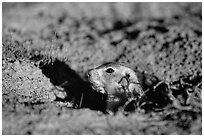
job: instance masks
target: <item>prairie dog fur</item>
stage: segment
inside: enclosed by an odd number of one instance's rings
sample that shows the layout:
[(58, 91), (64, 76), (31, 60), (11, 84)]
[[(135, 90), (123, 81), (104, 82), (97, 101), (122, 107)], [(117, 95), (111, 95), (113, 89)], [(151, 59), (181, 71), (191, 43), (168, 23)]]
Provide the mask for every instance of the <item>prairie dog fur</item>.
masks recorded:
[(115, 92), (119, 92), (121, 91), (126, 92), (130, 92), (130, 94), (139, 95), (140, 97), (143, 93), (143, 91), (141, 87), (137, 76), (135, 72), (130, 68), (125, 66), (118, 63), (107, 63), (102, 65), (88, 71), (88, 77), (90, 84), (91, 82), (93, 86), (92, 87), (98, 92), (109, 94), (114, 94)]

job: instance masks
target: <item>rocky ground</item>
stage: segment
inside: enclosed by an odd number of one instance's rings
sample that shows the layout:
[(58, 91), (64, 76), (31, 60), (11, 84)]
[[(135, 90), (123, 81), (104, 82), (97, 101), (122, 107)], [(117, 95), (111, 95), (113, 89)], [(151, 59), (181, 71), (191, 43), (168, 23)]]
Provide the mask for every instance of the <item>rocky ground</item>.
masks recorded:
[[(3, 3), (2, 26), (2, 128), (3, 134), (202, 134), (202, 107), (201, 103), (202, 75), (202, 54), (202, 3)], [(87, 81), (86, 74), (87, 70), (109, 61), (114, 62), (119, 62), (127, 65), (139, 73), (144, 90), (148, 91), (156, 84), (152, 82), (152, 76), (154, 76), (156, 82), (163, 81), (171, 84), (174, 100), (170, 103), (166, 103), (164, 99), (160, 104), (165, 104), (162, 110), (158, 111), (144, 109), (138, 110), (126, 116), (120, 111), (114, 115), (105, 114), (97, 110), (99, 104), (94, 99), (94, 95), (88, 94), (83, 108), (79, 109), (72, 108), (72, 99), (81, 91), (88, 90), (86, 82)], [(150, 94), (146, 99), (155, 102), (151, 98), (155, 94)], [(63, 93), (65, 88), (68, 95), (64, 98)], [(64, 85), (62, 85), (67, 82), (69, 86)], [(57, 97), (52, 93), (58, 93)], [(63, 90), (60, 94), (58, 90)], [(74, 94), (69, 95), (69, 91)], [(161, 96), (158, 100), (163, 99)]]

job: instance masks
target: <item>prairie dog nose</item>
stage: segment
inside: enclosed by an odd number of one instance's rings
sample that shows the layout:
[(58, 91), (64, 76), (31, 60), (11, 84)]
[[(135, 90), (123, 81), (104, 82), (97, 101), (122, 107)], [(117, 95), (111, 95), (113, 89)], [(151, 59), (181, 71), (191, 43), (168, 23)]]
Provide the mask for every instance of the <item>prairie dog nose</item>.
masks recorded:
[(94, 69), (89, 69), (91, 70), (88, 70), (87, 74), (88, 78), (91, 78), (92, 77), (94, 73)]
[(92, 70), (88, 70), (87, 75), (88, 79), (92, 82), (98, 82), (99, 78), (100, 80), (99, 74), (96, 69), (90, 69)]

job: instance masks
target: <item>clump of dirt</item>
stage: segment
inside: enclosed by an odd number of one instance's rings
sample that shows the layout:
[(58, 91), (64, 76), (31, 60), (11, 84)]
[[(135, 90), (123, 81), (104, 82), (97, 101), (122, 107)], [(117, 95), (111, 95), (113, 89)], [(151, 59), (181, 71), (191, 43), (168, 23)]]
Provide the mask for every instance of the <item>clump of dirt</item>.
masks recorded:
[[(202, 128), (202, 107), (201, 102), (202, 86), (201, 82), (202, 78), (202, 55), (201, 57), (202, 49), (202, 3), (3, 3), (2, 26), (2, 128), (3, 134), (201, 134)], [(114, 116), (101, 113), (105, 108), (102, 95), (94, 92), (90, 87), (86, 77), (87, 70), (107, 62), (119, 62), (130, 67), (136, 71), (140, 79), (143, 89), (145, 93), (140, 103), (140, 108), (125, 116), (121, 111), (117, 112)]]
[(3, 107), (4, 105), (6, 106), (2, 108), (7, 108), (8, 110), (7, 105), (8, 107), (12, 104), (13, 106), (16, 103), (28, 104), (27, 105), (34, 103), (35, 104), (46, 102), (49, 101), (50, 97), (49, 96), (49, 92), (50, 90), (53, 86), (49, 80), (49, 79), (45, 77), (40, 69), (36, 67), (30, 62), (29, 63), (25, 61), (23, 62), (15, 61), (17, 62), (12, 63), (8, 63), (5, 67), (3, 64), (3, 80), (2, 85)]

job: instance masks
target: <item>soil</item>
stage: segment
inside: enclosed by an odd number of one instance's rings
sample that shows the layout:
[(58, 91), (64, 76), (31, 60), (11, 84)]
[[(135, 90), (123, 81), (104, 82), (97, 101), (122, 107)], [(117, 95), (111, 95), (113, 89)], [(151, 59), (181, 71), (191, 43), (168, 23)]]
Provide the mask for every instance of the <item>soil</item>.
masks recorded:
[[(201, 96), (202, 82), (202, 11), (202, 3), (3, 3), (2, 8), (2, 120), (2, 133), (5, 134), (198, 134), (202, 134), (202, 100)], [(113, 115), (102, 113), (106, 106), (103, 105), (102, 95), (93, 91), (90, 87), (86, 77), (86, 72), (90, 69), (107, 62), (119, 62), (130, 67), (137, 72), (140, 77), (143, 88), (147, 93), (142, 100), (146, 105), (125, 116), (120, 110)], [(166, 95), (171, 91), (174, 99)], [(154, 86), (162, 81), (164, 82), (161, 86)], [(81, 102), (82, 92), (84, 96), (83, 102)], [(159, 109), (151, 109), (156, 107), (163, 108), (157, 111)], [(171, 88), (166, 88), (167, 84)]]

